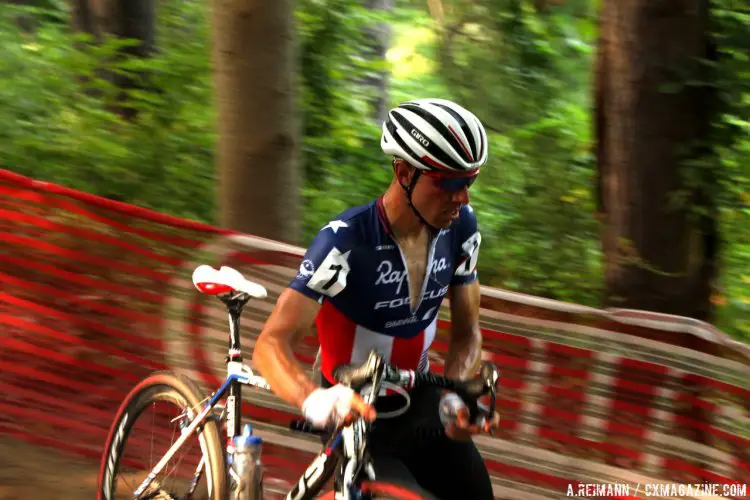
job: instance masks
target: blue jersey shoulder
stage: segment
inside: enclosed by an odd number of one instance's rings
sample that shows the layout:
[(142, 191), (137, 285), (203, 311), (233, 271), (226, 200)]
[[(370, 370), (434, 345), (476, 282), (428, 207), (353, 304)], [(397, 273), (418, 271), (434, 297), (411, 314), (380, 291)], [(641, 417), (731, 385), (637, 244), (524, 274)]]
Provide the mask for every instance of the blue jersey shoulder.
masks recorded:
[(321, 228), (308, 247), (297, 274), (290, 284), (290, 287), (316, 300), (322, 300), (323, 296), (333, 297), (342, 291), (346, 286), (348, 274), (351, 270), (349, 259), (352, 249), (360, 244), (361, 239), (367, 235), (367, 225), (370, 221), (375, 201), (348, 209), (340, 213)]
[(296, 275), (288, 286), (321, 303), (326, 299), (344, 316), (370, 330), (393, 336), (411, 336), (422, 330), (435, 319), (439, 307), (450, 286), (464, 285), (477, 280), (476, 267), (481, 239), (475, 214), (470, 206), (463, 206), (457, 219), (450, 227), (442, 230), (431, 239), (427, 263), (420, 290), (413, 289), (403, 255), (391, 232), (382, 203), (377, 200), (349, 209), (339, 214), (322, 227), (307, 249)]

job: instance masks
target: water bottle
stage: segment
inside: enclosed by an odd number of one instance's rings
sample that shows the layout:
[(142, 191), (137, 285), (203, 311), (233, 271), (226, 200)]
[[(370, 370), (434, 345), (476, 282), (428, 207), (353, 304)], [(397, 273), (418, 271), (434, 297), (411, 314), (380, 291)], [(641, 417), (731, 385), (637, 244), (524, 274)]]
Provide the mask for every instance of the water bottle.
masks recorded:
[(246, 424), (241, 435), (234, 437), (233, 441), (234, 453), (233, 452), (232, 468), (239, 479), (234, 496), (235, 500), (262, 500), (262, 466), (261, 462), (262, 440), (259, 436), (253, 435), (252, 427), (250, 424)]

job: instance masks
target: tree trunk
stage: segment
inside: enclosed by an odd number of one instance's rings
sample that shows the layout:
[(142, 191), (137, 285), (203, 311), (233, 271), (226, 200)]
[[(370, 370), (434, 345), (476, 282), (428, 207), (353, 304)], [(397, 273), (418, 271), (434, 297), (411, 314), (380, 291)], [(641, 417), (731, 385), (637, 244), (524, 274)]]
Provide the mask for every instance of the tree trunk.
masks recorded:
[[(713, 182), (712, 166), (700, 168), (687, 164), (686, 159), (710, 160), (709, 136), (714, 100), (708, 87), (680, 87), (667, 93), (661, 86), (679, 84), (695, 78), (707, 78), (697, 58), (713, 57), (709, 36), (707, 0), (606, 0), (603, 7), (596, 77), (596, 124), (600, 211), (605, 259), (606, 301), (608, 306), (644, 309), (709, 320), (711, 285), (716, 273), (718, 233), (711, 188)], [(689, 173), (702, 178), (700, 183), (688, 184)]]
[(439, 26), (442, 27), (445, 21), (445, 11), (442, 0), (427, 0), (428, 10), (430, 14)]
[(219, 126), (218, 152), (220, 221), (223, 226), (246, 233), (288, 242), (297, 242), (299, 185), (297, 167), (298, 135), (294, 104), (293, 8), (291, 0), (216, 0), (213, 10), (213, 58)]
[[(136, 39), (141, 43), (123, 49), (122, 55), (136, 57), (144, 59), (149, 57), (155, 52), (155, 41), (156, 9), (155, 0), (117, 0), (112, 3), (113, 13), (112, 17), (113, 25), (113, 34), (122, 39)], [(148, 75), (142, 72), (136, 74), (128, 75), (114, 74), (114, 82), (120, 90), (119, 103), (128, 102), (127, 90), (148, 88)], [(131, 120), (136, 117), (137, 110), (125, 104), (119, 104), (116, 111), (126, 119)]]
[(142, 43), (127, 49), (127, 53), (140, 57), (148, 57), (155, 51), (155, 44), (156, 6), (155, 0), (118, 0), (113, 3), (114, 15), (114, 34), (121, 38), (136, 39)]
[[(156, 0), (72, 0), (72, 25), (75, 30), (91, 34), (97, 43), (101, 42), (104, 35), (108, 34), (125, 39), (135, 39), (141, 42), (137, 45), (122, 49), (122, 55), (144, 58), (151, 56), (155, 50)], [(130, 76), (109, 72), (102, 75), (121, 90), (117, 104), (111, 109), (126, 119), (135, 119), (136, 110), (123, 104), (127, 98), (127, 90), (147, 87), (141, 80), (145, 80), (147, 75)]]
[(71, 0), (71, 9), (72, 17), (71, 22), (72, 26), (75, 31), (87, 33), (93, 36), (98, 43), (101, 40), (102, 30), (100, 25), (102, 12), (98, 9), (100, 1), (96, 5), (89, 0)]
[[(374, 119), (379, 126), (387, 118), (388, 108), (388, 71), (384, 70), (373, 73), (364, 79), (364, 84), (372, 89), (373, 95), (370, 100)], [(381, 22), (366, 28), (365, 31), (370, 42), (367, 48), (367, 59), (380, 62), (385, 61), (387, 51), (390, 45), (391, 30), (388, 23)], [(365, 4), (368, 9), (390, 11), (393, 7), (393, 0), (366, 0)]]
[(72, 22), (73, 27), (78, 31), (90, 33), (100, 40), (103, 34), (107, 33), (123, 38), (130, 38), (140, 40), (142, 44), (127, 49), (129, 53), (143, 57), (147, 57), (154, 51), (156, 16), (156, 0), (71, 0)]

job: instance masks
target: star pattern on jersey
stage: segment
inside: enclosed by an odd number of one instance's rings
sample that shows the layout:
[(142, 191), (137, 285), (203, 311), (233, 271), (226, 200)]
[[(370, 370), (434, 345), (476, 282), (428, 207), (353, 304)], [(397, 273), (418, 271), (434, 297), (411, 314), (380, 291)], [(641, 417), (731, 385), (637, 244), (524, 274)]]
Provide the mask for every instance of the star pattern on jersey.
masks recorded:
[(333, 220), (335, 221), (331, 221), (321, 229), (324, 230), (329, 228), (335, 233), (337, 233), (338, 229), (348, 227), (348, 223), (338, 220)]

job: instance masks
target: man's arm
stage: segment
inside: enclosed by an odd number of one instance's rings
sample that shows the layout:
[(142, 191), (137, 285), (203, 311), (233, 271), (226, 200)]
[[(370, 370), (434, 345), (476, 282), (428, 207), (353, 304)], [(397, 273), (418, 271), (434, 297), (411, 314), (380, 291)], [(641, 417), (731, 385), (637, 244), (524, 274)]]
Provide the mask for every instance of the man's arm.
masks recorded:
[[(479, 326), (479, 315), (480, 291), (479, 282), (475, 280), (469, 284), (452, 286), (449, 297), (450, 301), (452, 330), (448, 352), (446, 357), (445, 370), (446, 376), (465, 380), (470, 378), (475, 374), (481, 355), (481, 332)], [(446, 425), (446, 433), (451, 439), (464, 440), (470, 439), (472, 434), (483, 432), (492, 432), (499, 424), (499, 417), (496, 412), (491, 420), (473, 424), (469, 420), (469, 409), (462, 404), (462, 408), (456, 410), (456, 420)]]
[(256, 342), (252, 357), (252, 362), (269, 384), (276, 395), (300, 409), (305, 399), (317, 387), (304, 368), (296, 359), (293, 353), (293, 349), (309, 330), (321, 305), (318, 302), (288, 287), (280, 295)]
[(476, 370), (480, 359), (482, 338), (479, 326), (479, 319), (480, 289), (479, 282), (476, 280), (468, 284), (452, 286), (449, 293), (451, 316), (451, 337), (445, 364), (445, 374), (450, 377), (462, 379), (469, 379)]
[[(318, 302), (291, 288), (287, 288), (283, 291), (256, 342), (252, 357), (252, 362), (269, 384), (273, 392), (287, 402), (302, 410), (307, 418), (321, 425), (331, 421), (349, 423), (359, 414), (371, 421), (375, 419), (376, 413), (373, 407), (367, 404), (356, 392), (338, 385), (324, 390), (317, 387), (301, 364), (297, 361), (292, 350), (310, 327), (320, 307)], [(303, 410), (304, 405), (312, 400), (307, 409)]]

